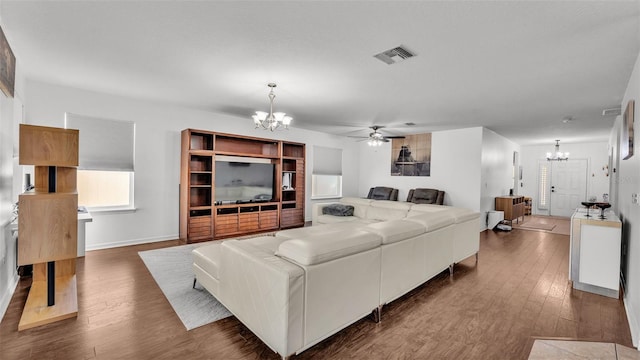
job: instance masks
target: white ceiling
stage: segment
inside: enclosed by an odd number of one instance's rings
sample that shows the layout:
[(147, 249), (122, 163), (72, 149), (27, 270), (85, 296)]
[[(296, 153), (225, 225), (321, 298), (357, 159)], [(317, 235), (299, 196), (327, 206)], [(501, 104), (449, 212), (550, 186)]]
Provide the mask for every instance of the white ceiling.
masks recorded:
[[(614, 118), (601, 116), (602, 109), (619, 105), (640, 48), (640, 6), (638, 1), (519, 1), (431, 2), (387, 1), (223, 1), (105, 2), (85, 1), (5, 1), (0, 1), (0, 20), (20, 66), (28, 78), (85, 89), (160, 101), (235, 115), (249, 122), (253, 111), (268, 109), (268, 82), (277, 82), (275, 109), (293, 115), (293, 126), (339, 134), (364, 135), (371, 124), (387, 125), (386, 134), (404, 134), (483, 125), (522, 145), (540, 143), (606, 141)], [(419, 55), (396, 65), (386, 65), (372, 56), (402, 44)], [(569, 115), (576, 119), (566, 125), (561, 119)], [(406, 122), (417, 123), (409, 128)]]

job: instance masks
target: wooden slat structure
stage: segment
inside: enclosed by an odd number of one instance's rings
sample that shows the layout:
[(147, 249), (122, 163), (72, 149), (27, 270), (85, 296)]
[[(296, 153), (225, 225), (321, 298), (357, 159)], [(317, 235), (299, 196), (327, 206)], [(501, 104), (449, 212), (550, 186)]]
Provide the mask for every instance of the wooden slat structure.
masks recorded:
[(78, 130), (64, 129), (20, 124), (20, 165), (35, 165), (35, 190), (19, 195), (18, 246), (18, 265), (34, 265), (33, 282), (18, 327), (19, 331), (78, 316), (76, 273), (77, 239), (77, 198)]

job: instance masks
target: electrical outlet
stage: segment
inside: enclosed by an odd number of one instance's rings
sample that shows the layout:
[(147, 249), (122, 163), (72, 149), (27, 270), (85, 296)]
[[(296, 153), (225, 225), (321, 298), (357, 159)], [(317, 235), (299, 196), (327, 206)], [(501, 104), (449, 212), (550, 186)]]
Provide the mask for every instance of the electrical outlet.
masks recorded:
[(638, 197), (638, 193), (633, 193), (632, 196), (632, 204), (639, 205)]

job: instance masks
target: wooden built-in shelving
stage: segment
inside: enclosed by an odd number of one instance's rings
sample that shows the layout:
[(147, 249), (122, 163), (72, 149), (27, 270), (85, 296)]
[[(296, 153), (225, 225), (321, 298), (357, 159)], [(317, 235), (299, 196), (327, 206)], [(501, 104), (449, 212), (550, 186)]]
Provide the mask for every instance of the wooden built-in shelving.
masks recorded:
[[(261, 138), (219, 133), (204, 130), (184, 129), (182, 133), (180, 196), (180, 239), (188, 243), (273, 230), (304, 225), (305, 173), (304, 175), (305, 144)], [(261, 159), (274, 165), (273, 197), (272, 201), (240, 204), (215, 204), (215, 162), (217, 156)], [(284, 176), (288, 179), (289, 187), (283, 188)]]

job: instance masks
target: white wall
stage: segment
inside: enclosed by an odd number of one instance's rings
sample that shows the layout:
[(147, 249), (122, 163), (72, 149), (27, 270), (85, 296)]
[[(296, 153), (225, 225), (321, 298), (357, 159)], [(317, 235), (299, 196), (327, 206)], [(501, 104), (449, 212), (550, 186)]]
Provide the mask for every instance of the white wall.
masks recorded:
[(481, 221), (482, 229), (486, 229), (486, 215), (488, 211), (495, 209), (495, 197), (509, 194), (510, 189), (514, 187), (513, 170), (513, 155), (514, 151), (520, 151), (520, 146), (498, 134), (488, 129), (483, 128), (482, 136), (481, 167), (481, 173), (480, 184), (481, 188), (480, 199), (480, 203)]
[[(570, 153), (570, 159), (587, 159), (588, 167), (587, 174), (587, 197), (585, 201), (591, 196), (596, 196), (599, 201), (602, 201), (603, 193), (609, 193), (609, 177), (605, 174), (610, 170), (601, 168), (608, 166), (609, 160), (609, 146), (607, 142), (578, 143), (571, 143), (563, 144), (561, 140), (560, 145), (561, 151)], [(549, 145), (538, 145), (522, 146), (520, 156), (523, 169), (523, 175), (522, 186), (519, 190), (519, 195), (529, 196), (533, 198), (532, 210), (533, 214), (537, 214), (548, 215), (548, 210), (537, 210), (538, 196), (538, 181), (537, 174), (539, 161), (546, 161), (546, 153), (554, 151), (555, 141), (550, 141)]]
[(303, 142), (307, 144), (306, 219), (311, 219), (310, 197), (313, 144), (343, 149), (343, 193), (348, 196), (358, 194), (357, 146), (353, 139), (295, 128), (295, 119), (291, 130), (271, 132), (254, 129), (249, 115), (245, 118), (191, 109), (48, 84), (34, 81), (28, 81), (28, 102), (26, 108), (26, 122), (30, 124), (64, 127), (64, 113), (68, 112), (102, 118), (134, 121), (136, 126), (135, 181), (135, 213), (94, 213), (94, 220), (86, 226), (87, 249), (94, 249), (178, 238), (180, 150), (180, 130), (191, 128), (246, 135)]
[[(24, 93), (23, 88), (24, 82), (19, 69), (17, 65), (15, 83), (14, 98), (7, 97), (0, 91), (0, 321), (6, 311), (18, 281), (16, 269), (16, 244), (11, 234), (8, 224), (12, 217), (12, 204), (18, 200), (14, 190), (14, 174), (17, 164), (17, 130), (21, 115), (21, 100)], [(17, 107), (16, 112), (13, 107)]]
[[(622, 105), (623, 113), (629, 100), (635, 100), (635, 129), (634, 155), (629, 160), (619, 160), (618, 188), (619, 194), (617, 204), (617, 211), (623, 223), (623, 243), (628, 243), (627, 256), (627, 287), (624, 299), (634, 346), (638, 346), (640, 338), (640, 205), (632, 204), (631, 197), (633, 193), (640, 193), (640, 148), (638, 140), (640, 133), (640, 112), (638, 108), (640, 104), (640, 57), (636, 62), (623, 99)], [(616, 119), (611, 138), (619, 140), (622, 124), (622, 118)], [(615, 152), (619, 154), (619, 144), (615, 142), (610, 145), (615, 147)]]
[(376, 186), (386, 186), (399, 189), (398, 201), (405, 201), (409, 190), (413, 188), (433, 188), (445, 191), (445, 204), (480, 211), (480, 186), (482, 127), (446, 131), (439, 131), (432, 134), (431, 176), (427, 177), (401, 176), (390, 176), (391, 142), (384, 144), (380, 147), (370, 147), (364, 142), (360, 142), (359, 157), (360, 178), (358, 196), (363, 197), (367, 195), (370, 188)]

